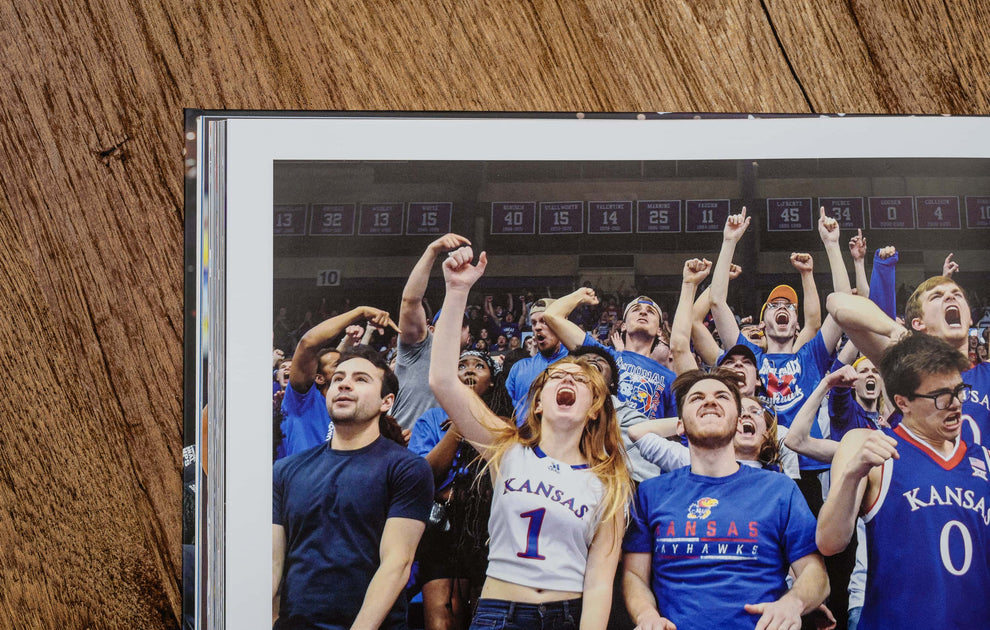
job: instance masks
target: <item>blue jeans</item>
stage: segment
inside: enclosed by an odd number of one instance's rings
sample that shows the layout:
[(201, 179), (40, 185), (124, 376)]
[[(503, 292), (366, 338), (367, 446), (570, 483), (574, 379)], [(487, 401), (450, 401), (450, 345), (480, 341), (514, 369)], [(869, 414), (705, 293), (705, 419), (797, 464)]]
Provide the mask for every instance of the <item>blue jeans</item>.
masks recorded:
[(579, 627), (581, 612), (581, 598), (540, 604), (531, 604), (481, 598), (469, 630), (575, 630)]

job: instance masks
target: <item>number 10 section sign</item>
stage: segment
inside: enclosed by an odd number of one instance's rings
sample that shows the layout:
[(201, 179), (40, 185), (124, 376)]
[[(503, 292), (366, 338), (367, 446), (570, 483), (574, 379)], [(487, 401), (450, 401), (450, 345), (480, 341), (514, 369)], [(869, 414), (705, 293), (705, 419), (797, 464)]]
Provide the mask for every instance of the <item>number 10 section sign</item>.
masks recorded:
[(581, 234), (583, 230), (583, 202), (579, 201), (571, 202), (540, 202), (540, 234), (552, 235), (561, 234)]
[(594, 202), (589, 202), (589, 219), (588, 232), (594, 234), (627, 234), (632, 232), (632, 201), (624, 201)]
[(536, 202), (492, 202), (490, 234), (495, 235), (530, 235), (535, 234), (536, 213)]

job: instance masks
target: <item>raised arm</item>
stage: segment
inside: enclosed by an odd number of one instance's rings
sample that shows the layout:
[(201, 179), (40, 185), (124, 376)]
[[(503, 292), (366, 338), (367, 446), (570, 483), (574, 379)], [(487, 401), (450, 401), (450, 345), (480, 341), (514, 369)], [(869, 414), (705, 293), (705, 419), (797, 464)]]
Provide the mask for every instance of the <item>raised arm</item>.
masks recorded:
[(677, 418), (668, 418), (651, 422), (657, 422), (661, 423), (672, 422), (674, 428), (671, 430), (662, 424), (654, 425), (658, 429), (640, 435), (635, 442), (641, 456), (647, 461), (660, 468), (662, 472), (668, 472), (691, 465), (691, 458), (689, 448), (678, 441), (670, 440), (660, 436), (675, 434), (677, 429)]
[(862, 235), (862, 230), (858, 228), (857, 235), (850, 239), (848, 246), (853, 261), (856, 280), (856, 294), (869, 298), (870, 286), (866, 276), (865, 265), (865, 257), (867, 249), (866, 239)]
[(875, 364), (879, 364), (883, 352), (888, 346), (897, 341), (908, 332), (905, 328), (889, 317), (871, 300), (855, 295), (840, 293), (832, 293), (827, 300), (827, 308), (831, 316), (846, 334), (855, 346)]
[(896, 319), (896, 265), (899, 258), (895, 246), (886, 246), (875, 252), (870, 284), (871, 291), (868, 297), (891, 319)]
[(793, 351), (795, 352), (816, 335), (822, 324), (821, 307), (813, 272), (813, 257), (807, 253), (792, 253), (790, 257), (791, 264), (800, 274), (802, 285), (802, 296), (804, 319), (804, 324), (794, 344)]
[(346, 327), (344, 335), (338, 344), (336, 348), (339, 352), (344, 352), (360, 345), (362, 337), (365, 333), (365, 327), (355, 324), (353, 324)]
[[(849, 282), (848, 274), (843, 262), (839, 240), (839, 225), (835, 219), (826, 215), (824, 207), (821, 207), (818, 225), (819, 233), (825, 248), (829, 262), (833, 284), (833, 292), (838, 293), (851, 294), (851, 286)], [(836, 321), (830, 318), (826, 318), (821, 327), (821, 332), (825, 346), (830, 353), (834, 353), (842, 332)]]
[(700, 356), (703, 362), (708, 366), (714, 366), (717, 362), (722, 352), (721, 348), (706, 325), (701, 321), (692, 321), (692, 340), (695, 353)]
[(529, 306), (525, 295), (519, 295), (520, 307), (520, 314), (517, 320), (521, 331), (529, 325)]
[(711, 262), (707, 260), (694, 258), (685, 262), (682, 274), (682, 280), (681, 291), (671, 328), (670, 337), (670, 349), (673, 359), (673, 367), (676, 374), (699, 368), (691, 348), (691, 339), (693, 315), (696, 294), (698, 286), (708, 275), (711, 269)]
[(725, 348), (729, 348), (736, 344), (739, 336), (739, 329), (734, 316), (727, 303), (729, 275), (735, 248), (750, 223), (751, 218), (746, 216), (746, 208), (742, 207), (740, 214), (728, 216), (723, 232), (723, 241), (717, 262), (712, 273), (712, 282), (710, 288), (710, 306), (721, 341)]
[[(723, 349), (715, 339), (711, 332), (705, 324), (704, 321), (710, 310), (710, 287), (705, 289), (695, 301), (692, 311), (692, 321), (691, 338), (694, 348), (694, 352), (698, 354), (706, 365), (711, 366), (716, 364), (722, 353)], [(729, 280), (735, 280), (742, 272), (742, 267), (731, 263), (729, 271)]]
[(613, 326), (612, 331), (609, 337), (613, 348), (618, 352), (624, 352), (624, 343), (621, 331), (619, 329), (621, 322), (617, 321)]
[(825, 248), (831, 271), (834, 292), (851, 293), (851, 287), (847, 271), (845, 267), (839, 242), (840, 230), (838, 223), (835, 219), (826, 215), (824, 207), (821, 207), (818, 225), (819, 234)]
[(438, 255), (465, 245), (470, 245), (470, 241), (464, 237), (453, 233), (449, 233), (431, 243), (424, 252), (412, 270), (403, 290), (399, 315), (399, 326), (401, 330), (399, 341), (408, 346), (423, 341), (427, 333), (427, 322), (422, 303), (428, 285), (431, 269)]
[(846, 365), (839, 370), (826, 374), (813, 391), (808, 395), (788, 430), (784, 443), (789, 448), (797, 452), (822, 462), (828, 463), (832, 461), (839, 444), (836, 440), (829, 439), (815, 438), (810, 435), (811, 426), (816, 421), (821, 403), (829, 391), (836, 387), (850, 387), (854, 385), (856, 378), (856, 373), (851, 365)]
[(896, 440), (879, 431), (867, 429), (853, 429), (845, 435), (833, 459), (831, 470), (831, 484), (828, 496), (819, 514), (816, 532), (816, 543), (821, 552), (829, 557), (845, 549), (855, 532), (856, 519), (860, 516), (865, 497), (867, 505), (879, 494), (881, 466), (887, 459), (897, 458)]
[(320, 349), (345, 330), (348, 325), (360, 321), (368, 321), (382, 327), (389, 326), (398, 331), (399, 329), (386, 312), (369, 306), (360, 306), (337, 316), (323, 321), (306, 332), (297, 344), (290, 370), (290, 384), (297, 392), (304, 393), (312, 386), (318, 369), (317, 354)]
[(492, 442), (494, 428), (505, 425), (488, 408), (470, 387), (460, 382), (456, 372), (460, 353), (460, 336), (462, 317), (470, 289), (483, 274), (487, 263), (487, 255), (482, 251), (477, 265), (472, 264), (473, 252), (469, 246), (453, 251), (442, 264), (446, 287), (446, 293), (435, 330), (431, 353), (429, 383), (436, 399), (449, 415), (458, 431), (465, 438), (479, 446), (483, 456), (486, 449)]
[(486, 295), (484, 299), (484, 311), (486, 315), (490, 318), (490, 321), (494, 322), (498, 320), (494, 309), (493, 302), (493, 295)]
[(959, 270), (959, 266), (957, 262), (953, 261), (952, 259), (954, 255), (953, 253), (949, 253), (945, 259), (943, 263), (942, 275), (951, 278), (953, 274)]
[(669, 418), (660, 418), (643, 421), (629, 427), (629, 436), (631, 441), (635, 442), (643, 438), (646, 434), (651, 433), (663, 438), (671, 437), (677, 435), (679, 418), (675, 417)]
[(364, 333), (361, 339), (361, 345), (370, 345), (370, 341), (375, 332), (379, 332), (380, 335), (383, 331), (379, 328), (371, 325), (365, 327)]
[(567, 349), (571, 350), (584, 343), (586, 333), (576, 324), (567, 319), (571, 312), (582, 304), (596, 305), (600, 302), (592, 288), (583, 287), (555, 301), (547, 307), (543, 315), (543, 320), (551, 330), (560, 340)]
[(361, 607), (350, 630), (375, 630), (379, 628), (408, 581), (417, 546), (425, 528), (425, 523), (416, 519), (393, 517), (386, 520), (379, 549), (380, 563), (369, 584)]

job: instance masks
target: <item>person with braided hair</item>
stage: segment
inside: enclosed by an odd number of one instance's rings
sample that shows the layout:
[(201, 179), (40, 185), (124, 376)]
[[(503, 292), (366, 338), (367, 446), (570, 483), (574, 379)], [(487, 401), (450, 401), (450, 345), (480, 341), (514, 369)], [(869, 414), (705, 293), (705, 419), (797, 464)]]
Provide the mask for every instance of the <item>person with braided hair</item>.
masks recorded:
[[(467, 628), (472, 592), (480, 589), (486, 563), (488, 507), (491, 499), (491, 484), (487, 476), (478, 475), (481, 467), (477, 451), (453, 428), (450, 417), (442, 407), (434, 407), (426, 411), (414, 424), (409, 445), (411, 451), (425, 458), (433, 471), (436, 490), (431, 518), (417, 552), (419, 572), (418, 579), (422, 584), (425, 630), (453, 630)], [(469, 350), (461, 353), (456, 371), (460, 382), (468, 386), (491, 408), (495, 398), (497, 365), (487, 353)], [(503, 397), (502, 413), (512, 413), (507, 398)]]

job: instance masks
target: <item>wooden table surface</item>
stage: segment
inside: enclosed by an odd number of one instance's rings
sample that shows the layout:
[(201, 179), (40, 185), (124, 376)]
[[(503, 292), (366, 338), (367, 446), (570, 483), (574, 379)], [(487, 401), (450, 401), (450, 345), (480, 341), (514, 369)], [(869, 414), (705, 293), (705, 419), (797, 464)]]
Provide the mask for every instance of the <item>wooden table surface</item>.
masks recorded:
[(531, 2), (454, 0), (370, 2), (257, 0), (243, 3), (166, 0), (71, 0), (60, 2), (4, 2), (1, 7), (3, 92), (0, 181), (0, 272), (4, 384), (0, 456), (0, 628), (177, 628), (181, 609), (180, 504), (183, 308), (183, 108), (642, 111), (746, 111), (985, 114), (990, 110), (989, 48), (990, 11), (985, 3), (966, 0), (941, 3), (788, 0)]

